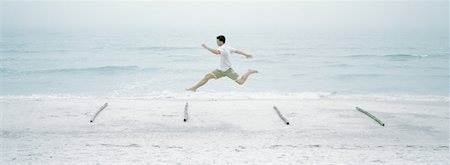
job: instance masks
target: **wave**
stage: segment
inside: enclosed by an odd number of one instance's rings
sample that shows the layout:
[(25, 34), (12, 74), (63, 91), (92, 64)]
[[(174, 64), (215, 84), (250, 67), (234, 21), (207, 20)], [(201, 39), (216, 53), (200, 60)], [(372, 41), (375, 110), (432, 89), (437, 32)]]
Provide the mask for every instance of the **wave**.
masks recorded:
[(116, 98), (121, 99), (147, 99), (170, 100), (306, 100), (329, 99), (341, 99), (358, 100), (381, 101), (450, 101), (448, 96), (428, 95), (418, 95), (396, 94), (341, 94), (337, 92), (301, 92), (295, 93), (273, 92), (203, 92), (203, 91), (192, 93), (194, 92), (180, 92), (162, 91), (160, 92), (150, 92), (144, 95), (124, 96), (117, 95), (109, 96), (93, 96), (71, 95), (64, 94), (42, 95), (6, 95), (0, 96), (0, 99), (57, 99), (61, 98), (65, 99), (69, 98), (76, 99), (112, 99)]
[[(25, 58), (9, 57), (0, 57), (0, 62), (17, 62), (15, 61), (24, 62), (34, 62), (38, 61), (42, 62), (41, 61), (45, 62), (52, 61), (60, 61), (69, 60), (67, 59), (50, 58)], [(79, 59), (81, 59), (80, 57)]]
[[(395, 58), (424, 58), (431, 57), (430, 55), (424, 54), (419, 54), (415, 55), (411, 54), (388, 54), (382, 55), (366, 54), (358, 54), (354, 55), (348, 55), (343, 57), (355, 57), (359, 58), (372, 57), (378, 57)], [(441, 56), (439, 55), (432, 55), (435, 56)]]
[(108, 72), (121, 71), (132, 70), (136, 70), (140, 67), (136, 66), (102, 66), (100, 67), (95, 67), (77, 68), (58, 69), (43, 70), (39, 71), (34, 71), (32, 72), (39, 73), (58, 72), (98, 72)]
[(358, 54), (354, 55), (348, 55), (343, 57), (352, 58), (379, 58), (392, 61), (400, 61), (417, 60), (429, 58), (447, 58), (448, 60), (448, 55), (436, 54), (432, 55), (424, 54), (386, 54), (382, 55), (370, 54)]
[(378, 74), (374, 74), (370, 73), (364, 74), (364, 73), (362, 74), (340, 74), (334, 75), (335, 78), (340, 79), (363, 79), (378, 78), (383, 77), (383, 79), (386, 79), (386, 77), (397, 77), (402, 76), (406, 78), (411, 77), (409, 78), (416, 77), (421, 77), (431, 79), (442, 78), (446, 78), (450, 77), (450, 75), (445, 75), (447, 74), (442, 75), (430, 74), (420, 74), (412, 76), (413, 75), (396, 75)]
[(257, 59), (259, 60), (254, 60), (255, 63), (265, 63), (269, 64), (278, 63), (276, 61), (264, 59)]
[(403, 54), (390, 54), (386, 55), (382, 55), (385, 57), (397, 57), (412, 58), (425, 58), (430, 56), (431, 55), (422, 54), (424, 55), (419, 55)]
[(41, 51), (29, 50), (24, 50), (16, 49), (18, 50), (14, 49), (8, 50), (3, 49), (2, 51), (1, 49), (1, 52), (6, 54), (9, 53), (16, 53), (29, 54), (34, 53), (38, 53)]
[(326, 65), (326, 67), (334, 67), (338, 68), (349, 67), (353, 67), (353, 65), (345, 64), (332, 64), (330, 65)]
[(285, 56), (295, 56), (298, 54), (294, 53), (282, 53), (278, 55)]
[[(139, 70), (141, 69), (137, 66), (103, 66), (99, 67), (95, 67), (77, 68), (73, 68), (53, 69), (41, 70), (27, 71), (23, 71), (15, 70), (4, 68), (0, 68), (0, 73), (5, 74), (38, 74), (59, 73), (106, 73), (113, 72), (128, 71)], [(159, 68), (157, 68), (145, 68), (145, 70), (155, 70)]]
[(0, 51), (1, 53), (8, 54), (12, 53), (15, 54), (30, 54), (45, 53), (57, 52), (55, 53), (69, 52), (73, 50), (68, 49), (59, 49), (43, 50), (31, 50), (15, 49), (4, 49)]
[(143, 50), (147, 50), (164, 51), (181, 50), (188, 50), (195, 49), (199, 49), (199, 47), (182, 47), (166, 46), (151, 46), (147, 47), (143, 47), (131, 48), (132, 49)]
[(381, 77), (386, 75), (380, 74), (369, 74), (371, 73), (366, 74), (362, 73), (364, 74), (339, 74), (335, 76), (338, 78), (359, 78), (364, 77), (368, 78), (375, 77)]
[(0, 68), (0, 75), (20, 75), (43, 74), (67, 74), (90, 73), (115, 73), (128, 72), (151, 73), (157, 72), (166, 73), (179, 73), (177, 74), (186, 73), (201, 73), (205, 72), (205, 69), (191, 68), (186, 68), (152, 67), (143, 67), (143, 68), (133, 65), (131, 66), (104, 66), (96, 67), (74, 68), (51, 69), (43, 70), (25, 70), (25, 71), (6, 68)]

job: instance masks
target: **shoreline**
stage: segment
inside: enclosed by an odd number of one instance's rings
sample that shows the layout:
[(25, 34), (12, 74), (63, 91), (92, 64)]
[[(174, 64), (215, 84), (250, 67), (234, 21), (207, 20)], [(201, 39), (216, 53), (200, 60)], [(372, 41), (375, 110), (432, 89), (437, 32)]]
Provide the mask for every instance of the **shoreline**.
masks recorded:
[(150, 92), (145, 95), (83, 95), (61, 94), (49, 94), (13, 95), (0, 95), (0, 99), (138, 99), (161, 100), (183, 101), (194, 100), (209, 100), (213, 99), (218, 100), (236, 100), (234, 101), (243, 100), (303, 100), (326, 99), (343, 99), (356, 100), (379, 101), (450, 101), (450, 97), (448, 95), (444, 96), (440, 95), (408, 94), (379, 93), (367, 94), (342, 94), (335, 92), (238, 92), (234, 91), (228, 92), (215, 92), (211, 91), (205, 92), (202, 91), (198, 92), (179, 92), (163, 91), (161, 92)]

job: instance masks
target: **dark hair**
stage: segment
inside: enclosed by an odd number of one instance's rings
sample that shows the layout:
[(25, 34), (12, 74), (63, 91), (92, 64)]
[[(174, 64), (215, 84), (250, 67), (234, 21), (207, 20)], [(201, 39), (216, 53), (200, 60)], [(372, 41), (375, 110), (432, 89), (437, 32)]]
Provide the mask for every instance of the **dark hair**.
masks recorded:
[(225, 42), (225, 36), (221, 35), (219, 36), (217, 36), (217, 38), (218, 40), (223, 42), (224, 44)]

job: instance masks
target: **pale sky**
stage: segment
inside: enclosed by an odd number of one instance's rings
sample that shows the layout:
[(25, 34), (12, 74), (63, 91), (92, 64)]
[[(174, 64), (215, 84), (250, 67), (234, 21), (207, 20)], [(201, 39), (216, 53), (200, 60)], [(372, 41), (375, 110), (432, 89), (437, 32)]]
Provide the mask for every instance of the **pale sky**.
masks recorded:
[(449, 22), (449, 2), (444, 0), (436, 1), (410, 1), (404, 0), (390, 1), (370, 0), (348, 1), (333, 0), (325, 1), (305, 1), (263, 2), (250, 0), (242, 1), (212, 1), (204, 2), (183, 0), (183, 1), (160, 2), (150, 1), (90, 1), (9, 1), (2, 1), (1, 15), (2, 19), (2, 29), (6, 30), (11, 29), (88, 29), (92, 28), (105, 29), (157, 29), (161, 28), (182, 29), (238, 28), (247, 29), (283, 29), (290, 28), (310, 30), (315, 29), (409, 29), (448, 30)]

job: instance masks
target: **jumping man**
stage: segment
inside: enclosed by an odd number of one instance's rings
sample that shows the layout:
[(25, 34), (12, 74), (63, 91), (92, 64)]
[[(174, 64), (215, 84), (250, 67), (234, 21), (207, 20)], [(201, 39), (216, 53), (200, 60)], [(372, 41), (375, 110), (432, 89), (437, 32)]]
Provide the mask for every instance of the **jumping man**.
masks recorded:
[(252, 69), (248, 69), (247, 73), (246, 73), (239, 78), (238, 74), (234, 72), (234, 71), (231, 67), (230, 57), (229, 56), (234, 53), (242, 55), (246, 57), (247, 58), (252, 58), (252, 55), (233, 48), (227, 44), (225, 44), (225, 36), (221, 35), (217, 37), (217, 45), (220, 47), (216, 50), (211, 48), (204, 44), (202, 44), (202, 47), (208, 50), (214, 54), (220, 56), (220, 68), (215, 70), (211, 73), (207, 73), (203, 79), (199, 81), (196, 85), (188, 89), (187, 90), (195, 92), (197, 89), (205, 84), (211, 79), (213, 78), (218, 79), (223, 77), (226, 76), (235, 81), (238, 85), (243, 85), (247, 79), (251, 74), (257, 73), (257, 71)]

